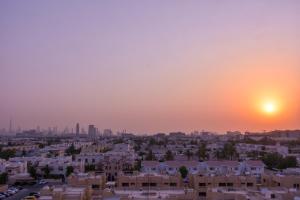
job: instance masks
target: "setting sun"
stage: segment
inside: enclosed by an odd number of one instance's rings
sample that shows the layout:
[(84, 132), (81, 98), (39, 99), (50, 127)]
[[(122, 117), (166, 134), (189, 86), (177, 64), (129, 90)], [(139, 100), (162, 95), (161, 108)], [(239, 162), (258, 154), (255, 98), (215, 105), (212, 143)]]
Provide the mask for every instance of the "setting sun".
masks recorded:
[(277, 112), (278, 110), (278, 105), (274, 102), (265, 102), (263, 105), (263, 109), (264, 113), (271, 114), (273, 114)]

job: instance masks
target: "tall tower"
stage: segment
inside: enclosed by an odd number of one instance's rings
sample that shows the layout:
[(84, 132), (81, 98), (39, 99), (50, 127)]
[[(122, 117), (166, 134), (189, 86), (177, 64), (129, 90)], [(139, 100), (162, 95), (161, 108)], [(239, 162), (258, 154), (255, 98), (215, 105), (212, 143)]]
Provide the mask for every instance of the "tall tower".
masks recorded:
[(88, 136), (91, 138), (95, 138), (96, 136), (96, 127), (93, 125), (89, 125), (88, 128)]
[(76, 136), (79, 136), (80, 132), (80, 126), (78, 122), (76, 125)]
[(9, 133), (12, 133), (13, 132), (13, 128), (12, 119), (10, 117), (9, 126)]

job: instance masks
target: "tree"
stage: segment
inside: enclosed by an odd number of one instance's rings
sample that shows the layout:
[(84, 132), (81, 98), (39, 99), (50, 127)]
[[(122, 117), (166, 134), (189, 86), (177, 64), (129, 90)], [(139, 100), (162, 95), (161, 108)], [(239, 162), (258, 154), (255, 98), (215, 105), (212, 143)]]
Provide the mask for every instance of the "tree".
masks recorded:
[(225, 159), (229, 159), (232, 160), (234, 156), (238, 155), (237, 154), (234, 143), (230, 142), (228, 144), (227, 142), (224, 146), (223, 151), (222, 149), (223, 156)]
[(68, 156), (78, 154), (80, 154), (81, 150), (81, 149), (82, 148), (76, 149), (73, 143), (72, 145), (65, 150), (65, 152)]
[(67, 166), (66, 171), (66, 175), (67, 177), (74, 172), (74, 170), (73, 166)]
[(0, 158), (7, 160), (10, 158), (15, 156), (16, 151), (13, 149), (8, 149), (6, 150), (1, 150), (0, 153)]
[(297, 167), (297, 160), (295, 156), (288, 156), (284, 158), (285, 167), (288, 168), (292, 168)]
[(181, 175), (181, 176), (183, 179), (187, 177), (188, 173), (188, 171), (186, 167), (185, 166), (181, 166), (179, 169), (179, 171)]
[(267, 155), (266, 153), (263, 159), (264, 164), (269, 168), (286, 169), (286, 168), (297, 167), (297, 161), (296, 157), (292, 156), (288, 156), (284, 158), (279, 154), (277, 153), (268, 153)]
[(189, 149), (185, 152), (185, 154), (188, 158), (189, 161), (190, 159), (193, 155), (193, 151), (192, 153)]
[(42, 169), (42, 170), (44, 173), (45, 178), (48, 178), (51, 172), (51, 168), (47, 165), (43, 168)]
[(28, 171), (28, 172), (32, 178), (36, 179), (37, 175), (35, 167), (31, 165), (29, 165), (27, 169)]
[(200, 161), (201, 160), (205, 160), (208, 156), (207, 155), (206, 144), (204, 143), (203, 142), (199, 148), (198, 147), (197, 155)]
[(134, 166), (134, 170), (139, 171), (141, 170), (141, 160), (137, 160)]
[(149, 142), (149, 146), (152, 146), (156, 144), (156, 140), (154, 138), (150, 138)]
[(156, 158), (152, 151), (153, 150), (149, 150), (148, 154), (146, 156), (145, 160), (156, 160)]
[(165, 155), (165, 160), (174, 160), (174, 157), (172, 151), (168, 150)]
[(8, 174), (6, 173), (1, 173), (0, 176), (0, 185), (8, 183), (7, 182), (8, 178)]

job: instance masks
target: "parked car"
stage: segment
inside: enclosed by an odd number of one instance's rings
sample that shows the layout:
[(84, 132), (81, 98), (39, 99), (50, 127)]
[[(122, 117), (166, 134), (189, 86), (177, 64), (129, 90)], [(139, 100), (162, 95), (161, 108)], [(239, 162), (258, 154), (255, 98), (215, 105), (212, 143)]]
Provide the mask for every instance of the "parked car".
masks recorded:
[(37, 198), (41, 197), (40, 196), (40, 194), (36, 192), (32, 192), (28, 195), (31, 196), (35, 196)]
[(43, 185), (48, 183), (48, 182), (44, 180), (40, 180), (38, 183), (39, 185)]
[(27, 196), (22, 199), (24, 200), (36, 200), (38, 199), (34, 196)]

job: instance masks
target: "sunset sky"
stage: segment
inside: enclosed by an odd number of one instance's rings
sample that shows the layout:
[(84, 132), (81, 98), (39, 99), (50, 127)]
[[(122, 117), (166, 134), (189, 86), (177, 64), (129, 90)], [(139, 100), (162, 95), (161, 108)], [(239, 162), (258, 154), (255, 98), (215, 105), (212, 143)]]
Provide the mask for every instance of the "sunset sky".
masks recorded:
[(1, 0), (0, 5), (0, 128), (7, 128), (11, 117), (15, 125), (24, 128), (46, 127), (73, 128), (78, 121), (81, 125), (94, 124), (100, 129), (111, 128), (116, 131), (125, 129), (129, 131), (140, 133), (204, 130), (223, 132), (227, 130), (256, 131), (279, 129), (300, 129), (300, 0), (256, 0), (246, 1), (234, 0), (222, 1), (218, 0), (196, 1), (130, 1), (63, 1), (59, 0), (39, 1), (27, 1)]

